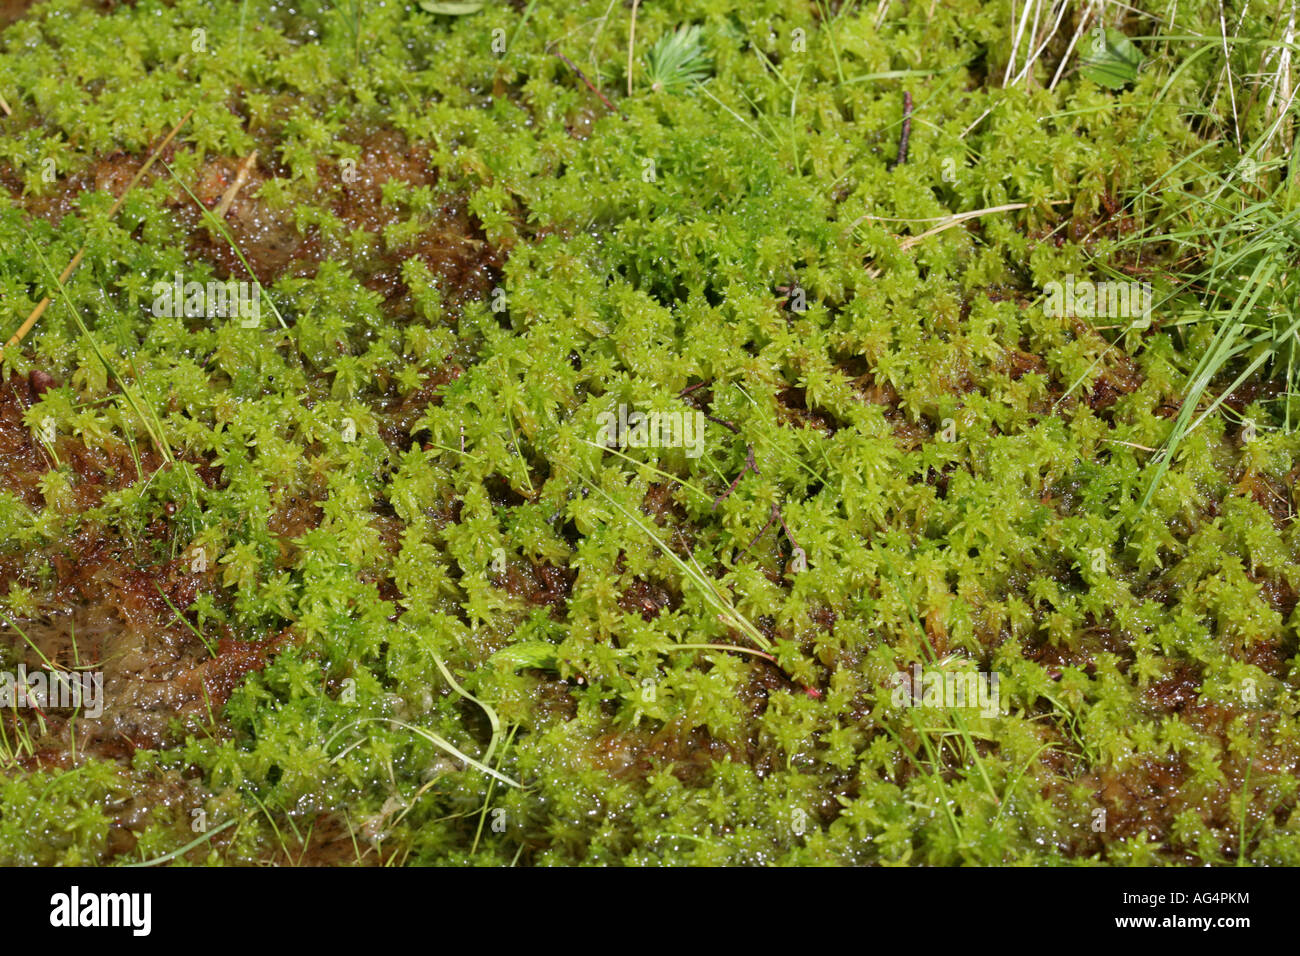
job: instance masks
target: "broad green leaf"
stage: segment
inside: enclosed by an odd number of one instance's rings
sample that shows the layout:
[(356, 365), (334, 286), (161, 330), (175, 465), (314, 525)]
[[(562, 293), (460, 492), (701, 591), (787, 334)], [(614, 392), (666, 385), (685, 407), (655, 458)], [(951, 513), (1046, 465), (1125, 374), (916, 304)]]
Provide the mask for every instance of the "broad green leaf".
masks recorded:
[(423, 10), (431, 13), (452, 16), (459, 16), (472, 14), (478, 12), (486, 5), (485, 0), (462, 0), (458, 2), (451, 0), (444, 2), (437, 0), (420, 0), (419, 5)]
[(1089, 50), (1082, 60), (1081, 74), (1096, 84), (1112, 90), (1122, 89), (1136, 80), (1142, 56), (1125, 34), (1112, 28), (1108, 28), (1103, 31), (1099, 29), (1092, 34)]
[(554, 669), (556, 664), (556, 646), (544, 641), (525, 641), (501, 649), (492, 655), (491, 661), (496, 666), (517, 670), (523, 668)]

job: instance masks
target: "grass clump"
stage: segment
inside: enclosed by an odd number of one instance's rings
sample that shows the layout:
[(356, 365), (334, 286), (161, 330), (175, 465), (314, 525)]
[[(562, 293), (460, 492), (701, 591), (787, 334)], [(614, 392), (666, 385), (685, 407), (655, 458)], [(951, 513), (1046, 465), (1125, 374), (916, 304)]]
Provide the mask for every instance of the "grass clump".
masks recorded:
[(647, 80), (652, 92), (679, 92), (703, 80), (708, 76), (709, 64), (702, 40), (701, 29), (698, 25), (685, 25), (659, 39), (647, 54)]

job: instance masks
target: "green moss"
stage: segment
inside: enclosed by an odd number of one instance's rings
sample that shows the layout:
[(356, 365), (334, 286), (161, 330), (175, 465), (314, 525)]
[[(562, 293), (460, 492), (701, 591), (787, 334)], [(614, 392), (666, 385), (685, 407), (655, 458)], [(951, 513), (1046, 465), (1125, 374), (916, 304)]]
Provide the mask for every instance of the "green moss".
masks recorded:
[[(390, 4), (365, 8), (358, 42), (345, 13), (310, 0), (295, 9), (148, 0), (104, 14), (76, 0), (50, 0), (0, 33), (0, 91), (14, 108), (0, 145), (0, 328), (7, 337), (52, 286), (31, 243), (57, 268), (87, 248), (66, 288), (114, 370), (158, 420), (179, 461), (78, 507), (84, 478), (69, 460), (41, 477), (42, 504), (0, 489), (0, 611), (25, 620), (55, 603), (49, 560), (90, 528), (105, 529), (141, 571), (203, 551), (212, 567), (186, 613), (198, 630), (242, 642), (293, 637), (213, 712), (176, 721), (164, 746), (138, 751), (132, 767), (78, 757), (71, 770), (35, 771), (11, 734), (0, 797), (0, 858), (7, 862), (122, 862), (160, 857), (193, 841), (191, 810), (231, 826), (186, 856), (189, 863), (295, 859), (334, 832), (346, 862), (467, 863), (1295, 863), (1297, 732), (1294, 476), (1300, 445), (1262, 403), (1249, 413), (1268, 426), (1247, 446), (1217, 417), (1189, 437), (1146, 509), (1138, 507), (1205, 334), (1170, 326), (1123, 335), (1044, 313), (1042, 286), (1065, 275), (1160, 272), (1105, 232), (1107, 206), (1170, 174), (1206, 133), (1181, 114), (1222, 66), (1202, 57), (1152, 107), (1177, 59), (1113, 93), (1080, 76), (1003, 90), (1009, 10), (966, 0), (886, 17), (852, 8), (822, 23), (807, 3), (712, 1), (650, 5), (637, 23), (640, 58), (681, 23), (699, 22), (713, 75), (705, 84), (625, 94), (626, 31), (600, 3), (538, 4), (503, 55), (491, 43), (521, 23), (508, 4), (449, 19)], [(170, 168), (193, 189), (212, 159), (262, 154), (262, 213), (318, 244), (320, 264), (259, 274), (288, 327), (151, 316), (154, 281), (224, 275), (191, 205), (169, 175), (150, 177), (112, 218), (108, 192), (86, 190), (56, 224), (41, 205), (117, 150), (141, 158), (193, 106)], [(147, 455), (153, 439), (59, 301), (2, 369), (48, 371), (58, 383), (24, 414), (29, 428), (52, 418), (63, 448)], [(890, 704), (897, 671), (965, 662), (1000, 679), (1006, 714)], [(619, 405), (709, 414), (703, 449), (599, 449), (599, 415)], [(188, 801), (146, 815), (129, 852), (108, 837), (116, 799), (167, 773), (187, 779)], [(389, 179), (354, 219), (343, 160), (431, 172), (424, 184)], [(1028, 205), (900, 245), (954, 214), (1012, 203)], [(415, 166), (366, 152), (368, 135), (396, 129)], [(905, 88), (914, 99), (909, 161), (893, 168)], [(554, 42), (618, 108), (609, 110), (551, 50)], [(756, 650), (742, 617), (771, 645), (773, 661), (720, 648)], [(147, 531), (170, 504), (178, 509), (161, 540)], [(523, 788), (497, 781), (456, 754), (484, 761)]]

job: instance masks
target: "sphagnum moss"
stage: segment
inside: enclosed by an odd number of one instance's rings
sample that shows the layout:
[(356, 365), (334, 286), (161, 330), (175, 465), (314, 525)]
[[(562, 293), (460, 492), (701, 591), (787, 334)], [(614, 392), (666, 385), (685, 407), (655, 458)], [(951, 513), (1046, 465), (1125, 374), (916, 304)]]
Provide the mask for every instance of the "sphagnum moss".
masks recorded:
[[(1210, 141), (1250, 143), (1258, 224), (1292, 221), (1291, 170), (1275, 160), (1290, 121), (1251, 62), (1279, 33), (1267, 16), (1242, 28), (1228, 64), (1252, 109), (1202, 108), (1224, 67), (1216, 11), (1180, 10), (1179, 32), (1214, 44), (1154, 44), (1164, 7), (1115, 23), (1144, 54), (1135, 75), (1104, 89), (1066, 57), (1070, 23), (1029, 63), (1005, 8), (961, 0), (920, 12), (709, 0), (641, 6), (628, 96), (626, 33), (603, 3), (495, 5), (455, 18), (394, 5), (141, 2), (107, 12), (78, 0), (50, 0), (0, 31), (0, 296), (0, 333), (7, 339), (45, 294), (56, 301), (0, 368), (0, 593), (5, 671), (37, 659), (106, 673), (104, 717), (6, 707), (0, 726), (0, 859), (6, 862), (663, 863), (1298, 863), (1295, 416), (1277, 389), (1290, 373), (1267, 361), (1162, 464), (1157, 459), (1215, 327), (1193, 319), (1187, 254), (1210, 255), (1179, 212), (1228, 229), (1244, 215), (1205, 194)], [(284, 323), (153, 314), (154, 283), (256, 280)], [(1147, 325), (1045, 309), (1045, 288), (1068, 278), (1152, 282), (1158, 305)], [(702, 454), (659, 426), (601, 447), (619, 410), (704, 421)], [(700, 67), (682, 82), (647, 84), (678, 29), (697, 24)], [(193, 108), (184, 132), (114, 214), (113, 202), (164, 133)], [(944, 696), (952, 686), (996, 688), (997, 713)], [(85, 246), (64, 298), (49, 277)], [(207, 228), (199, 207), (226, 208), (227, 237)], [(912, 105), (906, 162), (898, 159), (906, 92)], [(1228, 364), (1211, 395), (1247, 366)]]

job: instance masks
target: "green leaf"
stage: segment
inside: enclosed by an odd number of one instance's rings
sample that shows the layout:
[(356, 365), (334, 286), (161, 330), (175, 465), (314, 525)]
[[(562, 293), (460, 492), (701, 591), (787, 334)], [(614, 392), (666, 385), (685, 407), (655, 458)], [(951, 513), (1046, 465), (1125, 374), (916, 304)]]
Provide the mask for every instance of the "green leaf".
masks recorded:
[(516, 670), (523, 668), (554, 669), (556, 665), (556, 646), (544, 641), (525, 641), (501, 649), (491, 656), (491, 662), (495, 666)]
[(485, 0), (462, 0), (458, 2), (451, 0), (444, 2), (437, 0), (420, 0), (419, 5), (425, 11), (436, 14), (451, 16), (459, 16), (472, 14), (480, 11), (486, 4)]
[(1089, 53), (1082, 59), (1081, 74), (1092, 82), (1112, 90), (1119, 90), (1135, 81), (1143, 57), (1125, 34), (1112, 28), (1106, 28), (1104, 32), (1099, 29), (1093, 32)]

